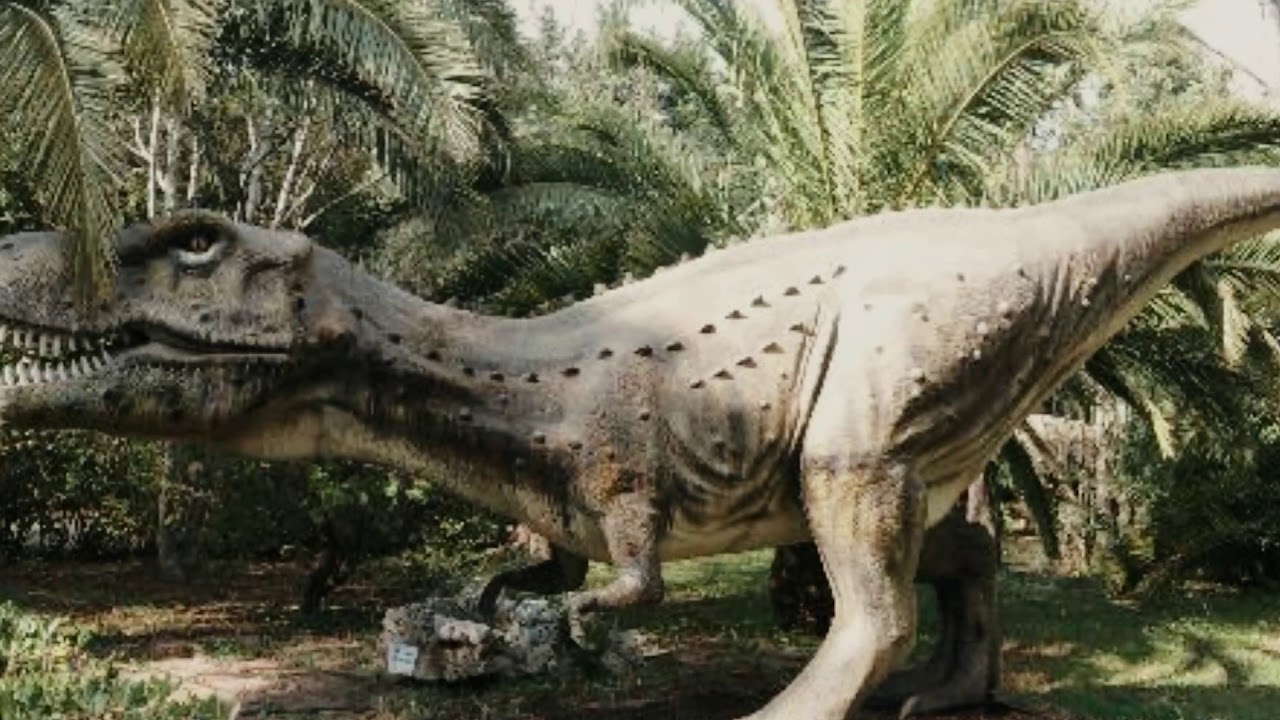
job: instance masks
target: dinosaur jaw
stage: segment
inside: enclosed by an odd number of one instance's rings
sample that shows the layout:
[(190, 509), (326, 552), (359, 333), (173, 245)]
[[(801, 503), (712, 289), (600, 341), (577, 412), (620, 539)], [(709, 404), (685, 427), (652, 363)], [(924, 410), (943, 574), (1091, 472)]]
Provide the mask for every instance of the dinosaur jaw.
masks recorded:
[(193, 440), (231, 424), (288, 381), (295, 367), (286, 350), (200, 342), (160, 328), (140, 323), (126, 323), (106, 332), (85, 333), (28, 324), (0, 318), (0, 421), (10, 425), (56, 429), (100, 429), (156, 439)]

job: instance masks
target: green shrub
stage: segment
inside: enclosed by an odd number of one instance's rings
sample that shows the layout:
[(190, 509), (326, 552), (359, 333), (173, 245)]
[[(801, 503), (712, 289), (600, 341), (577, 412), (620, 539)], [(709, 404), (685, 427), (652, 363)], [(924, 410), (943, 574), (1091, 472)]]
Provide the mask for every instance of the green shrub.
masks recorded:
[(223, 720), (228, 713), (214, 700), (179, 703), (169, 701), (172, 688), (162, 681), (132, 681), (121, 679), (110, 664), (89, 655), (84, 650), (89, 634), (67, 626), (61, 619), (51, 619), (24, 613), (11, 604), (0, 604), (0, 718), (12, 720)]
[(93, 433), (69, 432), (60, 433), (40, 432), (6, 436), (0, 448), (0, 511), (0, 556), (34, 555), (101, 559), (133, 555), (148, 548), (154, 533), (159, 446), (128, 441)]
[(320, 549), (338, 537), (347, 553), (363, 557), (392, 554), (426, 545), (442, 546), (447, 551), (466, 551), (493, 545), (501, 539), (501, 521), (448, 495), (427, 481), (356, 462), (270, 463), (211, 453), (192, 448), (173, 448), (168, 460), (163, 445), (128, 441), (93, 433), (43, 432), (8, 436), (9, 446), (0, 448), (0, 556), (96, 559), (147, 556), (154, 554), (161, 494), (166, 493), (173, 522), (191, 526), (177, 529), (190, 535), (202, 558), (236, 560), (276, 559), (285, 548)]
[(1204, 433), (1189, 438), (1173, 460), (1161, 458), (1148, 431), (1137, 427), (1126, 437), (1118, 472), (1148, 511), (1151, 557), (1146, 559), (1141, 585), (1153, 590), (1177, 579), (1195, 578), (1232, 584), (1272, 584), (1280, 579), (1280, 418), (1260, 404), (1248, 417), (1240, 417), (1228, 436)]

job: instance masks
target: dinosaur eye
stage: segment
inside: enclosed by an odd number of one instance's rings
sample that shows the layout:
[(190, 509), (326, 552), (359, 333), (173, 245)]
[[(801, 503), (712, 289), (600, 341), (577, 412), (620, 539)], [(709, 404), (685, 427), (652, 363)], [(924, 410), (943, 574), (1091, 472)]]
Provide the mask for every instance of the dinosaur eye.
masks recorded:
[(202, 266), (214, 261), (220, 256), (220, 252), (225, 243), (223, 234), (216, 228), (202, 227), (193, 227), (182, 233), (174, 235), (169, 242), (170, 250), (181, 264), (187, 266)]
[(213, 245), (213, 240), (207, 235), (202, 233), (196, 234), (186, 238), (181, 249), (189, 253), (198, 254), (202, 254), (208, 251)]

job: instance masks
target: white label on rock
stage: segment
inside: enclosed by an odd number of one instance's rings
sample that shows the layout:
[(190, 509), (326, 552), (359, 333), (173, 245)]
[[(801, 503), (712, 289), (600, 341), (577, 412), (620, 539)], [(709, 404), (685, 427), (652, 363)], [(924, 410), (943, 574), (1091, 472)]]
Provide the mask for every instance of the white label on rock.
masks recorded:
[(416, 662), (420, 650), (414, 646), (397, 643), (392, 643), (387, 652), (387, 672), (396, 675), (413, 676), (416, 666)]

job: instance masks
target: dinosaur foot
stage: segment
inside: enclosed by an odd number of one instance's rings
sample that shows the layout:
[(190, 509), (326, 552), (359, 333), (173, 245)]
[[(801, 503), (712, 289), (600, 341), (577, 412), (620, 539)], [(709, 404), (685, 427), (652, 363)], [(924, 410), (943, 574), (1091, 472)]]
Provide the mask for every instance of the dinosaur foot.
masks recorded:
[(922, 665), (897, 672), (886, 679), (868, 701), (868, 707), (891, 710), (897, 709), (900, 718), (979, 707), (993, 707), (993, 693), (999, 682), (1001, 637), (995, 616), (994, 577), (934, 582), (943, 622), (942, 634), (932, 657)]

